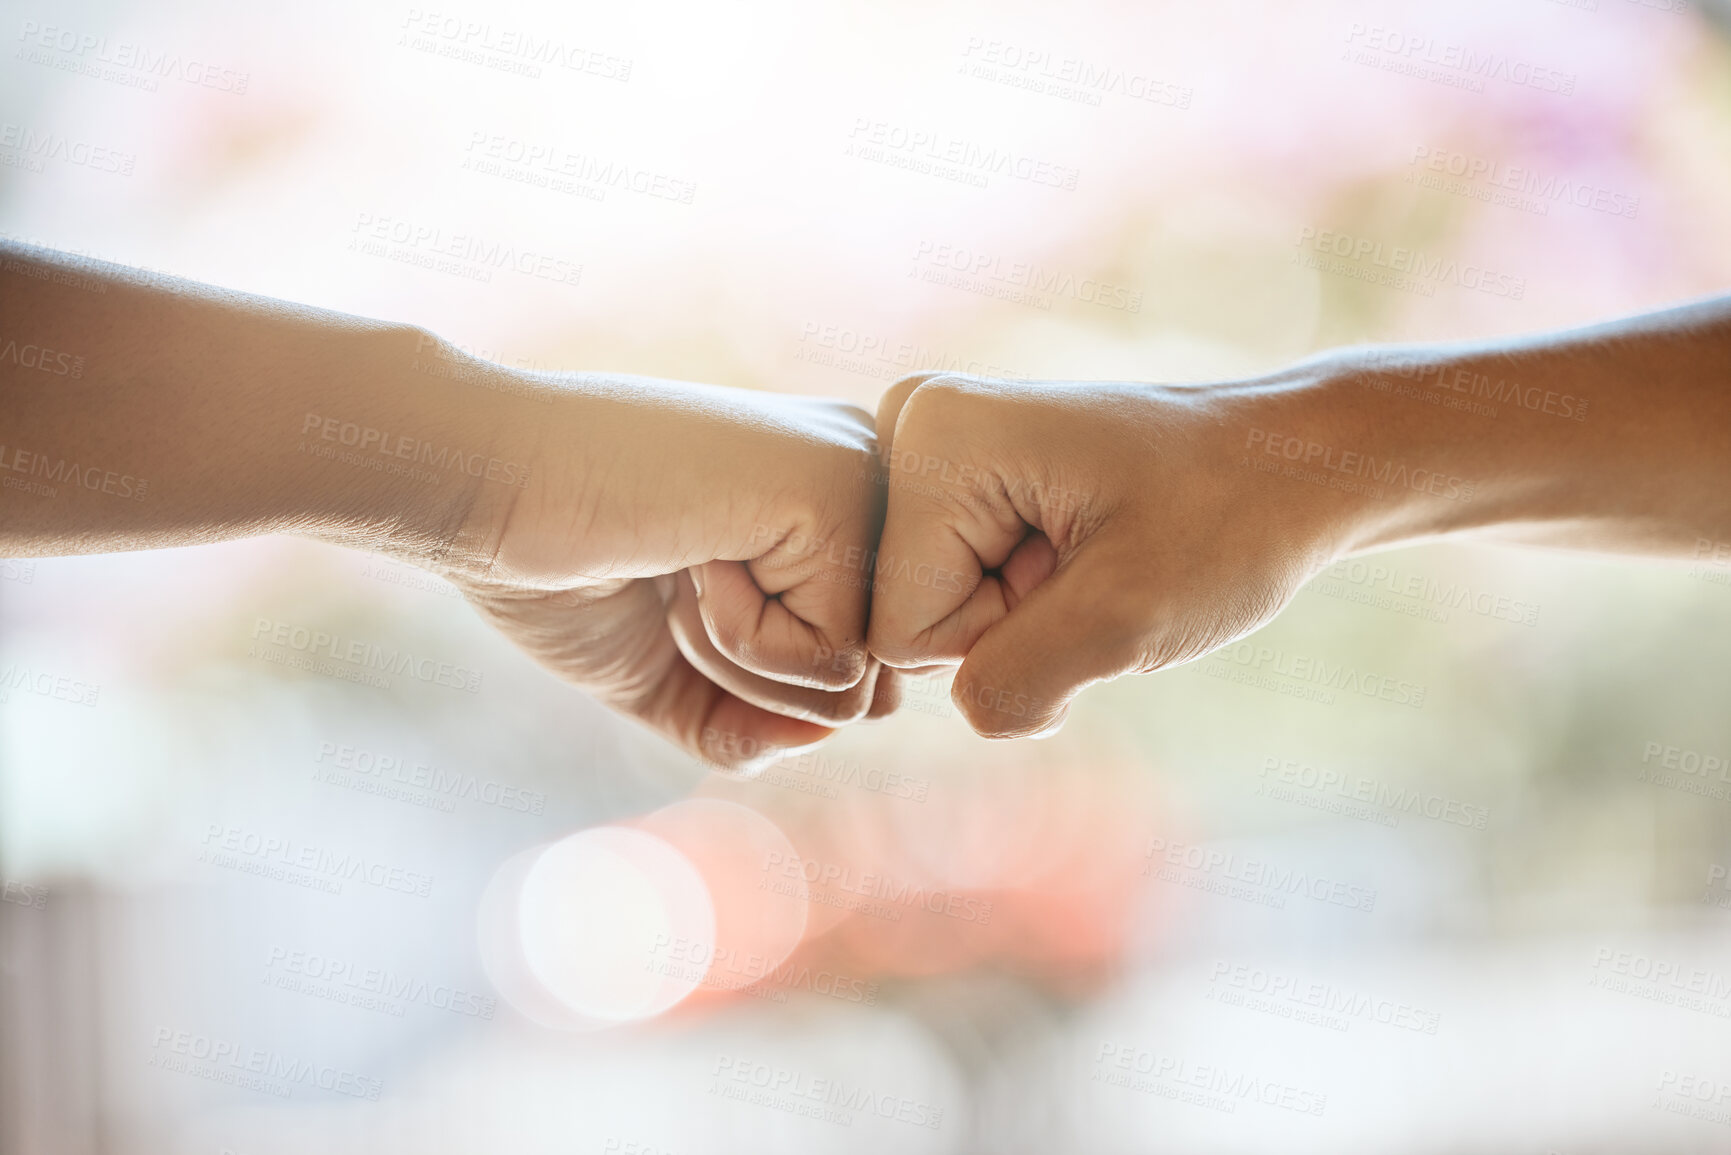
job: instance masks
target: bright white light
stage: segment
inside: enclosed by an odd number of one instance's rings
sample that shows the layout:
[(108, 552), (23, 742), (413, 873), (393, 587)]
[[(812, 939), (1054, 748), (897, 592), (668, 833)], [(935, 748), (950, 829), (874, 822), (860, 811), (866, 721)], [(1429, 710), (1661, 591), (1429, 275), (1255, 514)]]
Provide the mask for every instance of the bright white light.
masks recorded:
[(500, 868), (481, 905), (481, 942), (486, 969), (504, 996), (520, 1011), (541, 1024), (569, 1029), (589, 1029), (653, 1017), (671, 1008), (699, 985), (703, 968), (684, 965), (678, 954), (681, 944), (714, 942), (715, 914), (706, 883), (687, 859), (661, 839), (637, 830), (599, 826), (519, 855)]

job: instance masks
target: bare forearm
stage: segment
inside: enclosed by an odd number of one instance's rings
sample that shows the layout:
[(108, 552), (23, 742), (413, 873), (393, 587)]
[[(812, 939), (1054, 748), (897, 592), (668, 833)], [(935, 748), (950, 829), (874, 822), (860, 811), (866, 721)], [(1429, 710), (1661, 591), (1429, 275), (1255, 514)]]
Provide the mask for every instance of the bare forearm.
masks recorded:
[(198, 543), (282, 531), (389, 553), (452, 577), (489, 620), (549, 668), (705, 758), (735, 767), (757, 764), (823, 739), (834, 725), (894, 707), (894, 683), (864, 651), (867, 591), (851, 569), (786, 544), (822, 540), (842, 558), (867, 555), (882, 517), (870, 418), (845, 404), (659, 381), (517, 371), (470, 358), (424, 332), (131, 273), (38, 250), (0, 249), (0, 416), (0, 555), (63, 554)]
[(500, 430), (470, 386), (410, 370), (429, 338), (413, 329), (77, 262), (45, 250), (9, 246), (0, 252), (0, 550), (8, 556), (76, 553), (200, 543), (266, 532), (295, 532), (434, 561), (449, 551), (483, 486), (516, 483), (521, 465), (501, 460)]
[(1259, 433), (1245, 432), (1243, 449), (1257, 466), (1295, 467), (1329, 491), (1343, 552), (1457, 533), (1524, 543), (1657, 556), (1694, 556), (1699, 540), (1731, 541), (1731, 298), (1722, 298), (1598, 326), (1532, 338), (1467, 345), (1342, 350), (1251, 387)]

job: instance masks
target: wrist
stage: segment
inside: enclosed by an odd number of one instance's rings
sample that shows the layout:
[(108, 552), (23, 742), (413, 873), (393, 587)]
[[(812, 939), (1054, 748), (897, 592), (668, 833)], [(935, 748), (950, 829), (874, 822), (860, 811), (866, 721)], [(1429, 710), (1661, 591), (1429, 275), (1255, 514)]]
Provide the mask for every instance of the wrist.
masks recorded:
[[(1338, 556), (1432, 538), (1481, 526), (1494, 505), (1497, 481), (1486, 458), (1463, 455), (1451, 414), (1422, 399), (1407, 398), (1406, 373), (1434, 368), (1434, 363), (1394, 358), (1382, 350), (1343, 349), (1300, 367), (1285, 399), (1304, 448), (1300, 464), (1310, 482), (1334, 495), (1332, 552)], [(1289, 460), (1295, 448), (1289, 442), (1279, 447), (1281, 460)]]
[(422, 330), (405, 326), (379, 326), (331, 338), (335, 356), (294, 417), (294, 457), (289, 470), (300, 477), (306, 505), (297, 527), (310, 536), (385, 554), (453, 576), (478, 576), (488, 569), (515, 500), (534, 478), (534, 425), (517, 411), (526, 405), (545, 411), (541, 396), (547, 389), (525, 374), (476, 360)]
[[(1244, 521), (1252, 538), (1266, 543), (1300, 581), (1348, 555), (1391, 536), (1390, 518), (1410, 519), (1413, 502), (1373, 475), (1382, 472), (1386, 449), (1373, 443), (1376, 430), (1363, 417), (1332, 360), (1319, 359), (1264, 377), (1199, 388), (1154, 388), (1164, 402), (1175, 402), (1196, 419), (1184, 422), (1170, 444), (1160, 445), (1164, 473), (1193, 478), (1213, 477), (1205, 489), (1217, 495), (1218, 510), (1205, 506), (1204, 519), (1231, 526)], [(1177, 452), (1192, 440), (1205, 457)]]
[[(1255, 468), (1276, 480), (1311, 491), (1308, 504), (1319, 517), (1321, 551), (1335, 557), (1512, 523), (1561, 518), (1566, 512), (1553, 500), (1569, 472), (1557, 467), (1575, 449), (1575, 420), (1544, 416), (1557, 428), (1535, 432), (1525, 407), (1494, 407), (1470, 399), (1470, 389), (1486, 380), (1487, 358), (1460, 351), (1420, 347), (1340, 349), (1244, 387), (1253, 430), (1244, 439)], [(1585, 401), (1569, 395), (1553, 408), (1585, 415)], [(1533, 385), (1530, 390), (1557, 400), (1556, 393)]]

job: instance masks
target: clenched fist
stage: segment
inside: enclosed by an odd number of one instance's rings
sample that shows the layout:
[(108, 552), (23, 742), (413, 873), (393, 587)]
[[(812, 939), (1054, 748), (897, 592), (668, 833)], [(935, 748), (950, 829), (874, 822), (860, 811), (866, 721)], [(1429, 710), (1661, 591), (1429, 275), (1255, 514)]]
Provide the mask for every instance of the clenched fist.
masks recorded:
[(552, 403), (506, 437), (533, 463), (526, 489), (485, 494), (462, 537), (487, 544), (484, 564), (459, 566), (452, 578), (501, 630), (555, 672), (718, 765), (747, 768), (828, 736), (834, 727), (894, 708), (893, 674), (883, 674), (864, 646), (870, 582), (857, 563), (877, 541), (883, 497), (870, 414), (844, 403), (613, 376), (552, 393)]
[(1317, 565), (1321, 541), (1316, 520), (1242, 464), (1243, 422), (1228, 391), (1167, 389), (1139, 385), (1023, 383), (928, 375), (900, 381), (879, 404), (879, 429), (888, 487), (888, 511), (879, 554), (869, 643), (872, 653), (893, 667), (959, 662), (953, 698), (976, 731), (991, 737), (1029, 736), (1057, 727), (1075, 695), (1089, 683), (1188, 661), (1249, 632), (1277, 613)]
[[(1059, 725), (1075, 695), (1090, 683), (1194, 660), (1272, 619), (1312, 573), (1347, 555), (1460, 533), (1509, 542), (1679, 558), (1731, 556), (1731, 454), (1731, 299), (1718, 299), (1581, 330), (1489, 344), (1338, 350), (1264, 377), (1204, 386), (1006, 381), (928, 374), (902, 380), (881, 399), (876, 427), (889, 490), (869, 632), (870, 651), (893, 668), (960, 662), (952, 697), (976, 730), (991, 737), (1035, 736)], [(1500, 398), (1489, 419), (1457, 400), (1481, 394)]]

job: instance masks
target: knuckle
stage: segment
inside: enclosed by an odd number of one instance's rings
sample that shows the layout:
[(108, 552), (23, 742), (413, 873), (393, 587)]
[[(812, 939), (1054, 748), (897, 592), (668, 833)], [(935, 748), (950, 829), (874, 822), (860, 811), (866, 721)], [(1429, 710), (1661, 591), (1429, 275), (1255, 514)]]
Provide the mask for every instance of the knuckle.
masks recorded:
[(946, 375), (940, 371), (925, 371), (901, 377), (889, 387), (885, 394), (885, 400), (898, 409), (907, 402), (908, 398), (929, 381)]
[(930, 375), (916, 387), (904, 403), (902, 421), (911, 430), (933, 425), (941, 425), (975, 407), (979, 401), (981, 386), (970, 379), (959, 375)]

